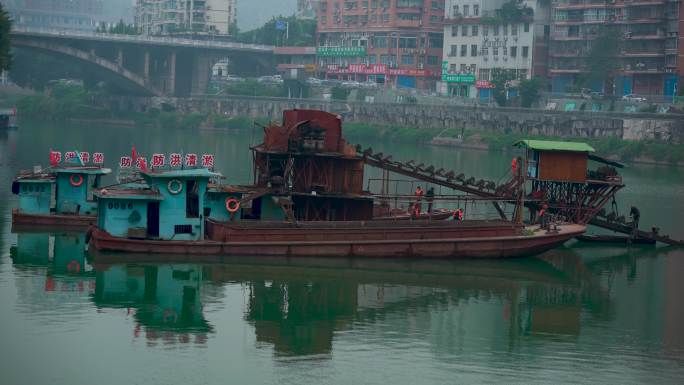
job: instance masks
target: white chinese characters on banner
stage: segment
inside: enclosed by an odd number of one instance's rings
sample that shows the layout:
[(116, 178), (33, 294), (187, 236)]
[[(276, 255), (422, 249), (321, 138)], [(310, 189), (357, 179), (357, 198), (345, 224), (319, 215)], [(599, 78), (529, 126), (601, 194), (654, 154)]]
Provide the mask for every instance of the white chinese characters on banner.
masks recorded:
[(94, 164), (98, 164), (100, 165), (104, 163), (104, 155), (103, 153), (95, 152), (97, 153), (93, 153), (93, 162)]
[(180, 167), (182, 164), (182, 159), (181, 154), (176, 153), (172, 153), (169, 157), (169, 165), (172, 167)]
[(196, 167), (198, 162), (198, 159), (197, 154), (191, 154), (186, 154), (185, 159), (185, 165), (188, 167)]
[(120, 168), (130, 168), (133, 166), (133, 162), (131, 157), (125, 156), (120, 158)]
[(165, 155), (163, 154), (153, 154), (152, 159), (152, 167), (155, 168), (160, 168), (164, 166), (165, 164)]
[(205, 168), (213, 168), (214, 166), (214, 155), (208, 154), (203, 154), (202, 157), (202, 167)]

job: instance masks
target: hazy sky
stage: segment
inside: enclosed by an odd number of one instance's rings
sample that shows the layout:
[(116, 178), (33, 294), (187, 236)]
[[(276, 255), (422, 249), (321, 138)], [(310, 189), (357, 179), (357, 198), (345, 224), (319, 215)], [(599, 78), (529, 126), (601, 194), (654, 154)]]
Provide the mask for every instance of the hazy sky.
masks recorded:
[(249, 30), (262, 25), (273, 17), (279, 15), (288, 16), (295, 13), (297, 0), (237, 0), (238, 16), (238, 26), (241, 31)]
[[(273, 17), (279, 15), (288, 16), (295, 13), (297, 0), (237, 0), (238, 16), (238, 26), (241, 31), (249, 30), (262, 25)], [(133, 23), (133, 5), (136, 0), (105, 0), (105, 19), (113, 21), (123, 18), (129, 22)]]

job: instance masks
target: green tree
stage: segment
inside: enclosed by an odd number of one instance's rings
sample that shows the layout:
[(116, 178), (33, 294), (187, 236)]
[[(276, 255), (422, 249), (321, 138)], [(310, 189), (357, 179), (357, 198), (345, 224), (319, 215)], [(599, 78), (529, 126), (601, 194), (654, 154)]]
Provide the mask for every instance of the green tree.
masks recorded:
[(538, 77), (533, 77), (535, 78), (521, 80), (518, 88), (521, 100), (521, 106), (526, 108), (530, 108), (536, 102), (540, 99), (540, 89), (542, 88), (543, 84), (542, 80)]
[(493, 93), (494, 99), (499, 106), (505, 106), (507, 101), (507, 85), (510, 80), (514, 80), (516, 78), (515, 74), (515, 70), (510, 70), (499, 68), (493, 68), (491, 72), (491, 82), (494, 86)]
[[(253, 30), (237, 34), (237, 41), (244, 43), (285, 46), (315, 46), (316, 24), (316, 20), (302, 20), (298, 19), (294, 16), (273, 18), (262, 26)], [(288, 25), (289, 32), (276, 29), (276, 21), (285, 21)]]
[(593, 84), (602, 83), (606, 93), (612, 93), (614, 80), (620, 65), (618, 56), (622, 46), (622, 41), (618, 29), (605, 27), (600, 30), (598, 35), (592, 44), (584, 63), (587, 71), (580, 79), (580, 83), (584, 86), (590, 88)]
[(3, 8), (2, 4), (0, 4), (0, 71), (7, 70), (9, 69), (12, 63), (12, 57), (10, 51), (10, 42), (11, 20), (8, 13)]

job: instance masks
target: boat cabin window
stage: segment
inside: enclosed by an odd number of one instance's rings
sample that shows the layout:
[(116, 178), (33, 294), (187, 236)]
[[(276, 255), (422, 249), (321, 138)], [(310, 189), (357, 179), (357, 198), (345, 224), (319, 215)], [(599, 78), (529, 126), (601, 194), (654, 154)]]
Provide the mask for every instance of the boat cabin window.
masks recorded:
[(199, 184), (194, 180), (188, 180), (186, 186), (186, 218), (199, 218)]
[(535, 151), (534, 151), (528, 159), (527, 176), (533, 178), (537, 178), (538, 176), (538, 170), (539, 152)]

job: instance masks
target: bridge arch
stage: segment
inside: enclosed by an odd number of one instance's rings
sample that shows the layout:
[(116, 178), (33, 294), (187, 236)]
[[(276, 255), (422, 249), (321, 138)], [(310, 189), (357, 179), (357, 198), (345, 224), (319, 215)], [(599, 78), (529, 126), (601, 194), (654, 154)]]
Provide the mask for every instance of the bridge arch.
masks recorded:
[(12, 46), (19, 48), (25, 48), (77, 60), (82, 63), (84, 63), (97, 70), (105, 73), (109, 76), (117, 80), (121, 86), (134, 92), (149, 96), (164, 96), (163, 92), (151, 84), (150, 81), (116, 63), (92, 53), (68, 46), (47, 41), (40, 41), (29, 39), (25, 39), (18, 37), (12, 37), (11, 42)]

